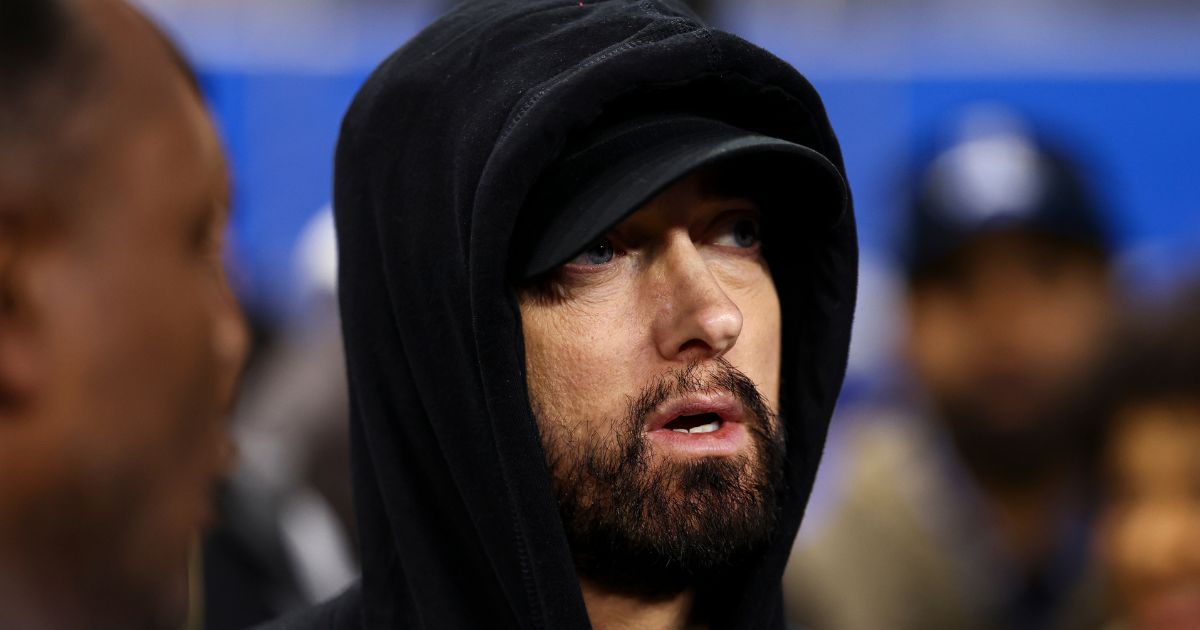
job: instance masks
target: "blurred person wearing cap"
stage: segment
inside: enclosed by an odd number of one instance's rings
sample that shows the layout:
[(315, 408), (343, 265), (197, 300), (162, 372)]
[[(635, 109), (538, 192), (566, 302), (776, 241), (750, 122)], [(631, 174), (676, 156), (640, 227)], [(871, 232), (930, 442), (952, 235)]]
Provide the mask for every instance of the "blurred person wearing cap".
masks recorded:
[(854, 223), (837, 143), (812, 85), (786, 63), (736, 37), (707, 27), (680, 2), (596, 2), (464, 3), (415, 37), (377, 69), (357, 96), (344, 121), (335, 164), (335, 210), (339, 255), (339, 294), (348, 368), (356, 509), (363, 571), (361, 582), (325, 605), (278, 622), (280, 628), (783, 628), (780, 577), (802, 516), (845, 367), (857, 265)]
[(899, 399), (850, 415), (845, 451), (837, 454), (844, 467), (834, 507), (820, 527), (802, 536), (786, 579), (793, 610), (816, 627), (835, 629), (1046, 628), (1095, 627), (1099, 597), (1087, 554), (1093, 510), (1088, 464), (1091, 428), (1075, 406), (1109, 338), (1115, 294), (1110, 279), (1110, 238), (1105, 218), (1077, 166), (1009, 111), (988, 108), (971, 111), (961, 119), (951, 142), (941, 146), (913, 179), (905, 254), (908, 323), (904, 361), (909, 381)]
[(1194, 288), (1148, 314), (1142, 314), (1123, 336), (1095, 390), (1097, 417), (1106, 419), (1102, 450), (1104, 498), (1098, 549), (1112, 587), (1115, 603), (1113, 630), (1193, 630), (1200, 627), (1200, 293)]
[(119, 0), (5, 0), (0, 6), (0, 386), (0, 627), (26, 630), (179, 627), (188, 609), (191, 550), (197, 533), (209, 517), (211, 488), (232, 456), (223, 418), (245, 350), (244, 326), (223, 272), (222, 237), (228, 209), (228, 184), (221, 149), (193, 76), (175, 49), (147, 19)]

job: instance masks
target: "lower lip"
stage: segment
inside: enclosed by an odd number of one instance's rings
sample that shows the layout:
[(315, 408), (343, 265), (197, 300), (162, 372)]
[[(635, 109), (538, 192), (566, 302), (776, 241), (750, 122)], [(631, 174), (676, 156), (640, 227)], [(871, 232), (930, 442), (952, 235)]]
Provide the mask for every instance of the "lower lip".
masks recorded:
[(707, 433), (683, 433), (664, 428), (647, 432), (648, 440), (658, 448), (689, 457), (716, 457), (736, 455), (745, 448), (748, 442), (748, 432), (743, 424), (735, 422), (722, 422), (718, 430)]

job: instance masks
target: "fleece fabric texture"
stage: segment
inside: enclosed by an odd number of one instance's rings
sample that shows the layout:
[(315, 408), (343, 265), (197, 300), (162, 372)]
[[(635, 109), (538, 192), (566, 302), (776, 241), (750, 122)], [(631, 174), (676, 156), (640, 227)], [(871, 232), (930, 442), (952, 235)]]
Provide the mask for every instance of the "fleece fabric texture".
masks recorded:
[[(278, 624), (286, 628), (588, 628), (589, 624), (527, 395), (521, 321), (513, 287), (514, 233), (530, 188), (576, 134), (605, 117), (652, 110), (686, 111), (808, 146), (832, 161), (844, 179), (843, 159), (819, 98), (809, 82), (783, 61), (735, 36), (708, 28), (685, 6), (671, 0), (534, 0), (467, 2), (433, 24), (384, 61), (362, 88), (344, 120), (335, 165), (335, 207), (340, 259), (340, 294), (351, 400), (354, 479), (363, 563), (362, 583), (330, 603)], [(767, 219), (765, 247), (784, 311), (782, 413), (788, 428), (786, 486), (779, 529), (767, 553), (731, 570), (716, 596), (714, 628), (783, 628), (780, 578), (806, 504), (845, 367), (856, 288), (857, 253), (854, 221), (848, 194), (835, 209), (807, 207), (799, 180), (796, 206)], [(830, 220), (803, 221), (822, 211)]]

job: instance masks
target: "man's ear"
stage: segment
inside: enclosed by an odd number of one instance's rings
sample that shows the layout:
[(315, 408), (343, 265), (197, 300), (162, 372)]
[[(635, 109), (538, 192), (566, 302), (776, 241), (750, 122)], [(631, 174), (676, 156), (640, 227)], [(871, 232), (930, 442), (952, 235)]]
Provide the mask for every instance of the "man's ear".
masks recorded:
[(38, 342), (38, 323), (30, 289), (30, 253), (34, 248), (28, 232), (9, 216), (0, 216), (0, 426), (21, 417), (35, 396), (40, 381), (43, 345)]

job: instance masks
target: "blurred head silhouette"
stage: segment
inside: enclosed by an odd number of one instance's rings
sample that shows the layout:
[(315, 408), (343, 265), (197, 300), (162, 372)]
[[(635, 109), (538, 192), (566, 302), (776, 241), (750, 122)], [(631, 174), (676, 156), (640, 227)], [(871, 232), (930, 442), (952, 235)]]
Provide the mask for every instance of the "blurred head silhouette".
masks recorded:
[(1122, 342), (1098, 391), (1102, 399), (1102, 415), (1110, 418), (1105, 443), (1106, 500), (1100, 538), (1104, 559), (1128, 627), (1132, 630), (1180, 630), (1200, 627), (1200, 294), (1193, 294), (1165, 314), (1145, 318)]
[(953, 139), (934, 154), (918, 174), (909, 206), (910, 219), (905, 261), (909, 275), (910, 359), (939, 417), (945, 422), (965, 462), (984, 480), (1019, 485), (1038, 479), (1046, 467), (1067, 461), (1078, 436), (1064, 408), (1096, 361), (1107, 337), (1113, 298), (1109, 276), (1109, 235), (1102, 215), (1077, 166), (1006, 109), (974, 109), (961, 119)]
[(194, 535), (208, 517), (210, 488), (230, 458), (223, 417), (245, 351), (244, 325), (223, 273), (220, 245), (228, 206), (227, 174), (220, 147), (192, 75), (172, 45), (143, 17), (120, 0), (5, 0), (0, 6), (0, 626), (16, 628), (178, 627), (187, 603), (188, 555)]

